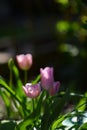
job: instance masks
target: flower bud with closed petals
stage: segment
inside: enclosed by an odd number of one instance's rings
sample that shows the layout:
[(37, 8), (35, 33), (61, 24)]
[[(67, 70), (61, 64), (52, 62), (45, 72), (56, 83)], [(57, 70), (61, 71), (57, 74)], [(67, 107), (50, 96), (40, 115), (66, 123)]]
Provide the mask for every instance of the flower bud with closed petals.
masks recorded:
[(43, 88), (47, 90), (51, 87), (53, 86), (54, 81), (53, 72), (53, 68), (51, 67), (47, 67), (44, 69), (41, 68), (40, 70), (41, 78), (41, 84)]
[(53, 96), (54, 95), (58, 92), (60, 86), (60, 82), (58, 81), (56, 82), (54, 82), (53, 87), (52, 87), (47, 91), (49, 91), (49, 95)]
[(39, 96), (41, 91), (41, 88), (39, 83), (37, 84), (31, 85), (33, 84), (27, 83), (24, 87), (23, 85), (23, 89), (26, 95), (31, 98), (35, 98)]
[(19, 54), (21, 55), (17, 55), (16, 58), (18, 64), (20, 69), (25, 70), (27, 70), (31, 67), (32, 63), (32, 55), (31, 54), (27, 54), (23, 55), (25, 54)]

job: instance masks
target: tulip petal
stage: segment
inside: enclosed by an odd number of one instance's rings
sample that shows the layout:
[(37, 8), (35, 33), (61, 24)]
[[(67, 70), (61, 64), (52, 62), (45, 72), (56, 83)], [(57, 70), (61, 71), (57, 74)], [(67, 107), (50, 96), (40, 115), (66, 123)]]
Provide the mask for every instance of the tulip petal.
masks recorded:
[(41, 68), (40, 70), (41, 78), (41, 84), (43, 88), (48, 90), (49, 88), (53, 86), (54, 79), (53, 74), (53, 68), (49, 67), (47, 67), (44, 69)]
[(24, 87), (23, 85), (23, 89), (26, 95), (31, 98), (37, 98), (35, 97), (39, 96), (40, 92), (41, 92), (41, 88), (39, 83), (34, 85), (27, 83)]
[(53, 87), (49, 89), (49, 93), (52, 97), (54, 95), (58, 92), (60, 86), (60, 82), (58, 81), (56, 82), (54, 82)]
[(17, 55), (16, 58), (18, 64), (20, 69), (25, 70), (27, 70), (31, 67), (32, 63), (32, 55), (30, 54), (25, 54), (27, 55), (21, 54), (19, 55)]

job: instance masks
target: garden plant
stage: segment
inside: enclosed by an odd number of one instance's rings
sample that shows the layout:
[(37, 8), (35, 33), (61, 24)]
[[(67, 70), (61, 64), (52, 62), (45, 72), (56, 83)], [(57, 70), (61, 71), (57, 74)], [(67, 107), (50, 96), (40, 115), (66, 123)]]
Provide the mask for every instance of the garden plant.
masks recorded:
[[(16, 60), (17, 64), (15, 64), (15, 60), (13, 58), (9, 59), (8, 63), (8, 67), (10, 74), (10, 78), (8, 83), (1, 74), (0, 79), (0, 95), (5, 104), (6, 108), (7, 115), (6, 119), (1, 119), (0, 124), (0, 130), (7, 130), (5, 129), (14, 130), (76, 130), (80, 130), (87, 129), (87, 111), (86, 113), (87, 105), (87, 93), (84, 94), (74, 93), (70, 87), (69, 87), (65, 89), (60, 81), (55, 81), (54, 77), (55, 73), (54, 69), (52, 66), (48, 66), (40, 68), (40, 72), (38, 72), (38, 74), (34, 79), (30, 80), (29, 81), (28, 74), (30, 69), (31, 69), (33, 62), (33, 58), (32, 54), (21, 54), (16, 56)], [(24, 77), (25, 78), (21, 79), (20, 72), (19, 68), (23, 71)], [(78, 99), (78, 102), (74, 102), (75, 99)]]

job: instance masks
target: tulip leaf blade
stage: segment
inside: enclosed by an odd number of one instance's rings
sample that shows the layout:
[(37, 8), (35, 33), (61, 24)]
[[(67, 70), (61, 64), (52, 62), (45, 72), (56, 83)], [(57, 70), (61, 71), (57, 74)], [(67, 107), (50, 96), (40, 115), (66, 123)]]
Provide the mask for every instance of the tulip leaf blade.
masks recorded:
[(49, 104), (51, 103), (47, 104), (46, 105), (46, 112), (45, 110), (44, 115), (42, 121), (42, 125), (41, 123), (42, 129), (40, 130), (49, 129), (51, 127), (52, 127), (53, 122), (57, 120), (59, 116), (59, 115), (62, 111), (66, 102), (70, 100), (69, 96), (70, 96), (69, 92), (70, 94), (69, 90), (70, 91), (68, 88), (67, 90), (63, 97), (60, 98), (58, 97), (57, 96), (53, 103)]
[(36, 78), (36, 79), (32, 81), (32, 84), (36, 84), (40, 79), (41, 75), (40, 77), (40, 73)]
[(87, 122), (83, 124), (79, 127), (79, 129), (77, 130), (87, 130)]

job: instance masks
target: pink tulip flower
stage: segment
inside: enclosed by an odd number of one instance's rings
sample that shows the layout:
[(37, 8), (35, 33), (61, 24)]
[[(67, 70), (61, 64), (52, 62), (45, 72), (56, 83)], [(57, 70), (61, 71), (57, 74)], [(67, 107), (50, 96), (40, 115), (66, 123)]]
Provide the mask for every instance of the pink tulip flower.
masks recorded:
[(54, 95), (58, 92), (60, 86), (60, 82), (58, 81), (56, 82), (54, 82), (53, 87), (52, 87), (48, 90), (49, 94), (49, 95), (53, 96)]
[(60, 82), (59, 81), (55, 82), (54, 80), (53, 71), (53, 67), (47, 67), (44, 69), (41, 68), (40, 70), (41, 78), (41, 84), (42, 88), (46, 89), (49, 93), (51, 96), (56, 94), (58, 91), (60, 86)]
[(24, 87), (23, 85), (23, 89), (26, 95), (31, 98), (35, 98), (39, 96), (41, 91), (41, 88), (39, 83), (34, 85), (33, 85), (29, 83), (27, 83)]
[(47, 90), (51, 87), (53, 86), (54, 81), (53, 72), (53, 68), (51, 67), (47, 67), (44, 69), (41, 68), (40, 70), (41, 78), (41, 84), (43, 88)]
[(21, 54), (19, 55), (17, 55), (16, 58), (18, 64), (20, 69), (24, 70), (28, 70), (32, 65), (32, 55), (30, 54), (25, 54), (27, 55)]

